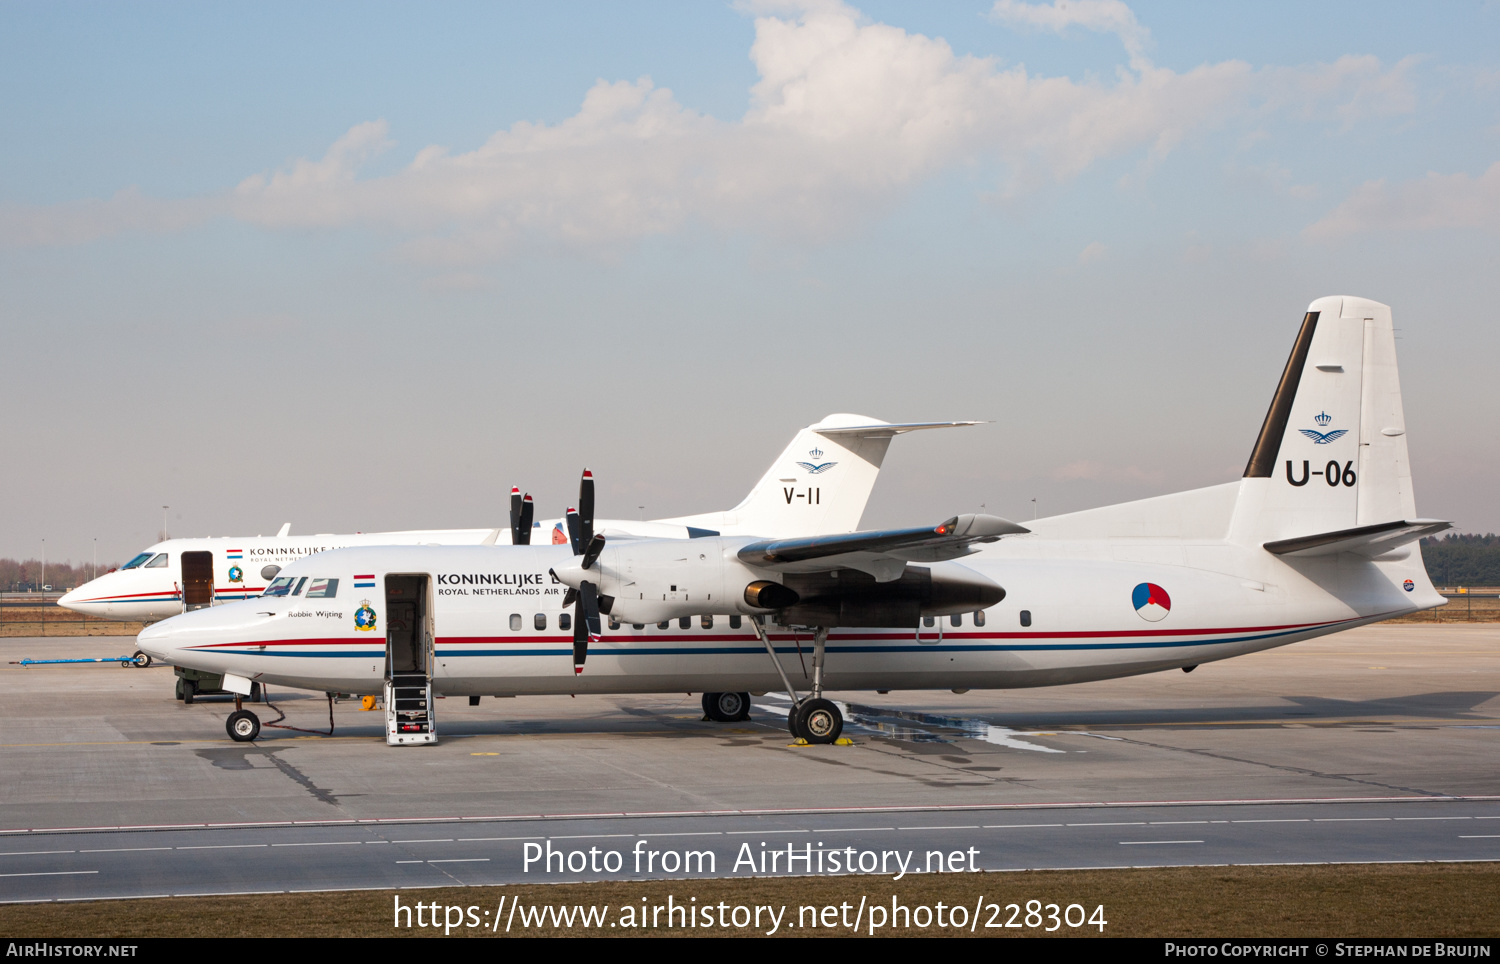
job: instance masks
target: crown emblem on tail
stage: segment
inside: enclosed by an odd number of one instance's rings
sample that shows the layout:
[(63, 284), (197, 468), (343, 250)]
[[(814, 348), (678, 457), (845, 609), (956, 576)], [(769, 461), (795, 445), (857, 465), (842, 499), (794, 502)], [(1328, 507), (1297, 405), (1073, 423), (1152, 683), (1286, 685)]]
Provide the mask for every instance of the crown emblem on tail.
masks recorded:
[(1314, 417), (1314, 420), (1321, 426), (1327, 426), (1332, 420), (1332, 416), (1329, 416), (1325, 411)]

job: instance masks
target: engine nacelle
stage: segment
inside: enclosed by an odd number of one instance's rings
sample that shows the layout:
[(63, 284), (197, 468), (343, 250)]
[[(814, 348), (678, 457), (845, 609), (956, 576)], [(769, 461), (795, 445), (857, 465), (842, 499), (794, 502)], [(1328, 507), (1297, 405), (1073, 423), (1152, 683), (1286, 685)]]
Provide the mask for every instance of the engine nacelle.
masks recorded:
[(651, 623), (704, 614), (775, 614), (780, 622), (797, 625), (915, 628), (921, 618), (984, 609), (1004, 599), (1005, 589), (979, 573), (956, 562), (938, 562), (923, 566), (908, 565), (899, 579), (883, 582), (855, 569), (808, 573), (782, 573), (750, 566), (738, 559), (737, 551), (754, 539), (716, 537), (684, 540), (619, 540), (608, 543), (595, 564), (585, 571), (577, 564), (554, 568), (559, 580), (576, 588), (584, 579), (593, 583), (601, 596), (610, 597), (609, 614), (623, 622)]

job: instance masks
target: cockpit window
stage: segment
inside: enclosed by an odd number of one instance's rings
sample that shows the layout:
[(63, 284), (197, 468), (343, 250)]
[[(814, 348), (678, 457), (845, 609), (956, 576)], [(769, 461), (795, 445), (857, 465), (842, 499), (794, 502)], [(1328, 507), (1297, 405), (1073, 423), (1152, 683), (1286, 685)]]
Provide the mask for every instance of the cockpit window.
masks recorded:
[(120, 569), (125, 570), (139, 567), (152, 558), (154, 554), (150, 552), (143, 552), (133, 558)]
[(308, 580), (308, 577), (301, 577), (297, 582), (295, 586), (290, 593), (291, 596), (296, 596), (300, 594)]
[(150, 561), (144, 564), (143, 568), (165, 568), (168, 563), (168, 553), (158, 553)]
[(335, 578), (313, 578), (307, 589), (306, 598), (335, 598), (339, 580)]
[(292, 585), (297, 578), (293, 576), (282, 576), (275, 579), (266, 589), (262, 594), (263, 597), (282, 596), (289, 595)]

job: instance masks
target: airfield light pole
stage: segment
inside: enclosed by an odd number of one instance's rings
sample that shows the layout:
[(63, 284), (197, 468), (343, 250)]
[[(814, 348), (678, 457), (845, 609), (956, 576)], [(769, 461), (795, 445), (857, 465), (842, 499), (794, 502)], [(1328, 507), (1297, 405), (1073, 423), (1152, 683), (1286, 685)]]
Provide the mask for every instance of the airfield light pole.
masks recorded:
[(1035, 521), (1037, 517), (1037, 499), (1032, 497), (1031, 501), (1033, 505), (1033, 520)]
[(170, 507), (166, 505), (162, 506), (163, 514), (163, 525), (161, 531), (160, 538), (163, 542), (168, 538), (167, 525), (167, 511)]
[(42, 545), (41, 556), (41, 572), (38, 585), (39, 591), (44, 591), (45, 583), (45, 538), (40, 541)]
[(93, 542), (93, 551), (92, 572), (91, 579), (97, 578), (97, 537), (94, 537)]

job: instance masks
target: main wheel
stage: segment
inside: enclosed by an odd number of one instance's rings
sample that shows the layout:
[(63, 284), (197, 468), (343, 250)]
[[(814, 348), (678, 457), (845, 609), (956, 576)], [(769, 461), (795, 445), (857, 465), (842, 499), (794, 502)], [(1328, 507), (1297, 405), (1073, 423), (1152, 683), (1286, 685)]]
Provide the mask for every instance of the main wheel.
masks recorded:
[(801, 706), (798, 720), (803, 738), (814, 744), (830, 744), (835, 742), (841, 733), (843, 722), (842, 715), (835, 703), (825, 699), (809, 699)]
[(701, 702), (704, 714), (709, 720), (717, 722), (726, 722), (717, 715), (717, 707), (718, 699), (721, 694), (704, 692), (702, 695)]
[(175, 682), (175, 699), (178, 701), (184, 701), (184, 682), (181, 678), (177, 678)]
[(261, 684), (257, 681), (253, 681), (251, 685), (251, 691), (248, 698), (249, 702), (256, 703), (263, 702)]
[(197, 682), (193, 680), (183, 680), (182, 683), (183, 702), (188, 705), (193, 704), (197, 689)]
[(717, 712), (714, 718), (724, 722), (736, 722), (748, 719), (750, 703), (749, 694), (737, 692), (716, 693), (715, 708)]
[(152, 665), (152, 657), (144, 652), (139, 650), (134, 653), (133, 660), (135, 666), (141, 668), (146, 668)]
[(226, 729), (231, 739), (237, 742), (250, 742), (256, 739), (260, 731), (260, 722), (254, 713), (247, 710), (239, 710), (230, 714), (226, 722)]

